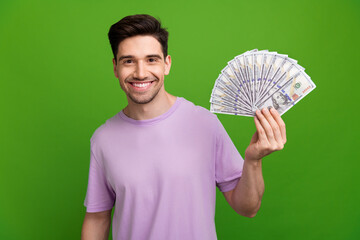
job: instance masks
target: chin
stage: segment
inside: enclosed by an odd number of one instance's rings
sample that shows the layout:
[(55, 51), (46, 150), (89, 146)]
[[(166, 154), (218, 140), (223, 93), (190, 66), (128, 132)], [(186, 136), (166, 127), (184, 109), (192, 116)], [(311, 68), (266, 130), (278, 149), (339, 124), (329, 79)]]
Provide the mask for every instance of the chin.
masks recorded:
[(152, 89), (149, 91), (141, 93), (135, 93), (129, 92), (127, 93), (128, 101), (130, 100), (134, 103), (139, 104), (145, 104), (149, 103), (155, 99), (160, 93), (161, 95), (161, 89), (163, 89), (159, 86), (156, 88)]
[(131, 95), (128, 95), (128, 98), (132, 100), (131, 101), (137, 104), (146, 104), (151, 102), (156, 96), (156, 95), (149, 96), (143, 97), (135, 97)]

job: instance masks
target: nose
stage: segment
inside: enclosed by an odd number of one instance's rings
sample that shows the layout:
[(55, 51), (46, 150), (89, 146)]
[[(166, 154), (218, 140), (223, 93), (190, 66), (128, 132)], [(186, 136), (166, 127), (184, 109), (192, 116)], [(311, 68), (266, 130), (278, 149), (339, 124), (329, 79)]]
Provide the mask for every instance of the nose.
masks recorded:
[(136, 68), (134, 74), (134, 78), (140, 80), (144, 80), (146, 77), (146, 68), (145, 64), (141, 61), (140, 61), (136, 64)]

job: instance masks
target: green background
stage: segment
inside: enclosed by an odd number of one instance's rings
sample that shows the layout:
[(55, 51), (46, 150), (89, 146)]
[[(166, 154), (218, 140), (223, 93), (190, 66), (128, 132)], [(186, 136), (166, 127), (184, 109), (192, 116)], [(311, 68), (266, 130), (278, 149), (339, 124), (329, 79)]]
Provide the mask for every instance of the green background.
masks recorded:
[[(280, 52), (298, 60), (318, 87), (283, 116), (287, 126), (288, 141), (284, 149), (263, 159), (263, 173), (265, 181), (265, 192), (260, 210), (255, 218), (246, 218), (235, 213), (227, 203), (222, 194), (217, 190), (216, 223), (218, 239), (360, 239), (359, 160), (359, 56), (360, 2), (355, 0), (333, 1), (142, 1), (59, 1), (22, 0), (18, 1), (0, 1), (0, 49), (1, 109), (0, 130), (1, 134), (0, 189), (0, 239), (80, 239), (81, 228), (86, 209), (83, 205), (88, 181), (90, 138), (95, 129), (126, 106), (126, 98), (112, 72), (112, 54), (107, 35), (109, 26), (129, 14), (146, 13), (159, 17), (170, 33), (169, 53), (172, 57), (172, 69), (165, 81), (167, 91), (209, 109), (209, 98), (215, 80), (226, 63), (237, 55), (254, 48)], [(252, 118), (224, 115), (218, 115), (242, 156), (255, 129)]]

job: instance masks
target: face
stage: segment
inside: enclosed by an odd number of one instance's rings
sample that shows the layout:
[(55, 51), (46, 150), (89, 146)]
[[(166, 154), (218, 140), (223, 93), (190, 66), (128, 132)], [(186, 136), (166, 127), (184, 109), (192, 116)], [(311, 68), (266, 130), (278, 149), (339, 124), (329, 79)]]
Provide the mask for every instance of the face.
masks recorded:
[(286, 100), (285, 98), (286, 97), (281, 94), (282, 93), (277, 92), (279, 93), (275, 93), (273, 96), (273, 99), (280, 105), (284, 104)]
[(131, 101), (137, 104), (144, 104), (148, 103), (161, 94), (165, 94), (164, 85), (164, 76), (169, 74), (171, 63), (171, 59), (169, 54), (164, 61), (164, 58), (161, 45), (153, 36), (134, 36), (121, 41), (118, 48), (117, 60), (117, 64), (113, 58), (114, 72), (115, 76), (119, 79), (120, 86), (126, 94), (129, 102)]

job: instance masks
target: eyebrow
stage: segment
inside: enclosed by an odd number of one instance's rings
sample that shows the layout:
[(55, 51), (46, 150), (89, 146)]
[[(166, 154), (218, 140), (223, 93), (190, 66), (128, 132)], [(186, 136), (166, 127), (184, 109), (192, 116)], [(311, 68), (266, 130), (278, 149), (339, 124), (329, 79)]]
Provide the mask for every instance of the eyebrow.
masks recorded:
[[(118, 60), (119, 61), (124, 60), (122, 59), (134, 58), (134, 56), (132, 55), (126, 55), (124, 56), (120, 56)], [(146, 55), (146, 58), (150, 58), (153, 57), (161, 59), (163, 58), (159, 55), (157, 54), (149, 54), (151, 55)]]
[(157, 54), (153, 54), (151, 55), (147, 55), (146, 57), (148, 58), (153, 57), (161, 59), (163, 58), (159, 55)]
[(133, 58), (135, 57), (131, 55), (128, 55), (124, 56), (120, 56), (118, 60), (118, 61), (122, 61), (120, 60), (128, 58)]

